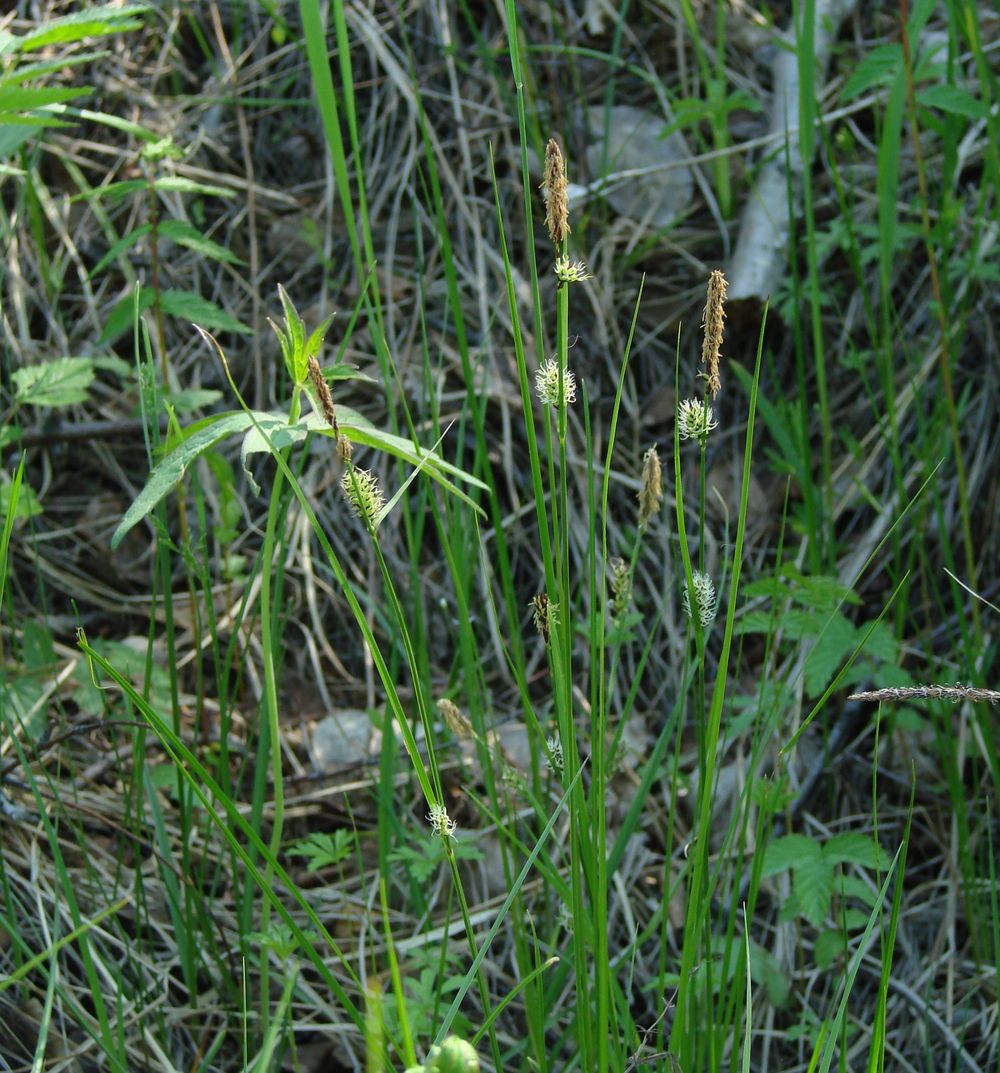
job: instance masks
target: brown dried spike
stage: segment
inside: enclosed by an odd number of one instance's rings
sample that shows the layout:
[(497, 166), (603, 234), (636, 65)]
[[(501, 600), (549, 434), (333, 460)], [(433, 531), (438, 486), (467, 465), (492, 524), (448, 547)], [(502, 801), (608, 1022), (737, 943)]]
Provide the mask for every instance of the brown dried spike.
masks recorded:
[(720, 270), (714, 270), (709, 277), (706, 306), (704, 312), (704, 336), (701, 363), (707, 367), (707, 389), (714, 400), (721, 388), (719, 373), (720, 352), (723, 338), (724, 320), (724, 305), (728, 283)]
[(561, 149), (553, 137), (547, 142), (542, 185), (546, 209), (545, 222), (551, 239), (555, 246), (560, 250), (569, 233), (567, 183), (565, 164)]
[(308, 368), (309, 374), (319, 399), (323, 416), (334, 431), (339, 437), (339, 427), (336, 419), (334, 405), (331, 392), (318, 361), (315, 357), (309, 357), (308, 362)]

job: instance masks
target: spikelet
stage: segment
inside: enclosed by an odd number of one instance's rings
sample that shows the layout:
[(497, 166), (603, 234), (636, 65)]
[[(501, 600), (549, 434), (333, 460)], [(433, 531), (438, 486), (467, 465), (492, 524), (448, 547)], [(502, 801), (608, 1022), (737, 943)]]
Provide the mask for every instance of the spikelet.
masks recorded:
[(655, 445), (645, 452), (643, 460), (642, 481), (638, 495), (639, 505), (639, 527), (647, 526), (652, 517), (658, 513), (663, 497), (661, 462)]
[(709, 278), (704, 316), (704, 335), (701, 362), (706, 368), (707, 389), (714, 400), (721, 388), (719, 373), (719, 366), (724, 327), (724, 305), (728, 283), (720, 270), (714, 270)]
[(550, 237), (557, 250), (561, 248), (570, 231), (568, 220), (568, 208), (567, 179), (564, 159), (558, 143), (553, 138), (548, 141), (546, 148), (543, 176), (543, 186), (546, 211), (545, 223)]

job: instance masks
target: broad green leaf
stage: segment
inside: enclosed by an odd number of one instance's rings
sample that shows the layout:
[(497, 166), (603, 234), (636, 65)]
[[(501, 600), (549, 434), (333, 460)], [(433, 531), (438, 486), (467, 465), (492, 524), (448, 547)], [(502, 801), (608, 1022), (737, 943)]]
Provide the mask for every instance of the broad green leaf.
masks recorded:
[(226, 437), (244, 431), (252, 423), (249, 415), (240, 411), (211, 416), (197, 430), (154, 467), (145, 486), (122, 518), (111, 539), (111, 546), (114, 550), (126, 533), (155, 508), (158, 503), (173, 489), (182, 478), (188, 466), (204, 451)]
[(243, 261), (224, 246), (208, 238), (185, 221), (172, 220), (162, 222), (159, 227), (160, 235), (209, 259), (231, 264), (243, 265)]
[(823, 857), (806, 859), (793, 868), (793, 889), (798, 900), (801, 914), (816, 927), (820, 927), (828, 915), (834, 889), (833, 872)]
[(959, 115), (972, 120), (985, 119), (989, 113), (987, 105), (963, 88), (948, 84), (938, 84), (924, 87), (916, 93), (917, 99), (920, 104), (951, 114)]
[[(850, 863), (872, 869), (876, 867), (877, 848), (873, 837), (856, 832), (845, 832), (831, 837), (824, 845), (824, 857), (829, 864)], [(881, 855), (883, 866), (888, 862), (889, 856), (883, 851)]]
[(789, 834), (770, 842), (766, 849), (762, 872), (762, 877), (769, 877), (789, 869), (809, 865), (826, 867), (822, 860), (822, 849), (818, 842), (803, 835)]
[(40, 406), (59, 406), (80, 403), (86, 399), (88, 388), (94, 377), (94, 368), (91, 359), (83, 357), (60, 357), (52, 361), (19, 369), (13, 372), (11, 378), (15, 388), (15, 397), (19, 403)]
[(134, 17), (149, 11), (149, 5), (132, 4), (120, 7), (104, 6), (89, 6), (83, 10), (55, 19), (20, 37), (17, 42), (17, 51), (35, 50), (49, 45), (74, 43), (88, 37), (104, 36), (142, 28), (142, 23)]

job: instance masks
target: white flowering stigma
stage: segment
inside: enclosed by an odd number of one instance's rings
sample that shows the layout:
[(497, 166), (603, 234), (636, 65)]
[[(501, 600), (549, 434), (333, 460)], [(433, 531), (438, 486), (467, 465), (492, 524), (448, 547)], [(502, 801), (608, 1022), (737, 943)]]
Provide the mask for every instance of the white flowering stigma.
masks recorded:
[(560, 373), (559, 366), (556, 360), (551, 358), (546, 360), (535, 374), (536, 392), (543, 403), (558, 408), (565, 407), (576, 400), (576, 377), (568, 368), (562, 371), (562, 380), (560, 393)]
[(443, 804), (433, 804), (427, 817), (435, 834), (447, 837), (454, 838), (457, 825), (449, 816)]
[(677, 421), (679, 429), (679, 436), (681, 440), (690, 439), (705, 440), (710, 432), (717, 427), (712, 407), (701, 400), (695, 399), (687, 399), (680, 402), (677, 413)]
[[(706, 573), (695, 570), (692, 576), (692, 587), (700, 623), (703, 629), (708, 629), (714, 621), (716, 613), (716, 590), (711, 577)], [(691, 595), (685, 583), (682, 606), (684, 612), (690, 619), (692, 616)]]
[(592, 274), (588, 272), (585, 263), (581, 261), (570, 261), (569, 255), (561, 255), (555, 261), (554, 270), (560, 284), (579, 282), (593, 278)]

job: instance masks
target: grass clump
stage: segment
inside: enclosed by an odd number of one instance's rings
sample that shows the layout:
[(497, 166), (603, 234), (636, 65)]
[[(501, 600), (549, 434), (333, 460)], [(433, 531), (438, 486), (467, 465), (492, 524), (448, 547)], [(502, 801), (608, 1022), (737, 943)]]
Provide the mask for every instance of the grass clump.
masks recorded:
[[(789, 52), (776, 28), (727, 6), (589, 13), (586, 27), (547, 5), (362, 7), (308, 3), (231, 9), (100, 7), (33, 25), (13, 12), (0, 27), (4, 129), (2, 192), (5, 382), (0, 550), (0, 854), (0, 1057), (14, 1070), (74, 1061), (81, 1069), (702, 1070), (931, 1066), (996, 1068), (998, 759), (989, 584), (997, 558), (991, 422), (989, 243), (997, 211), (992, 21), (957, 0), (886, 23), (860, 9), (823, 70), (811, 55), (819, 4), (795, 9), (800, 131), (782, 204), (792, 237), (772, 304), (727, 299), (730, 239), (767, 156), (784, 151), (760, 126), (771, 56)], [(586, 125), (625, 101), (687, 138), (696, 199), (668, 226), (622, 217), (607, 182), (609, 133)], [(160, 106), (135, 119), (125, 84)]]

